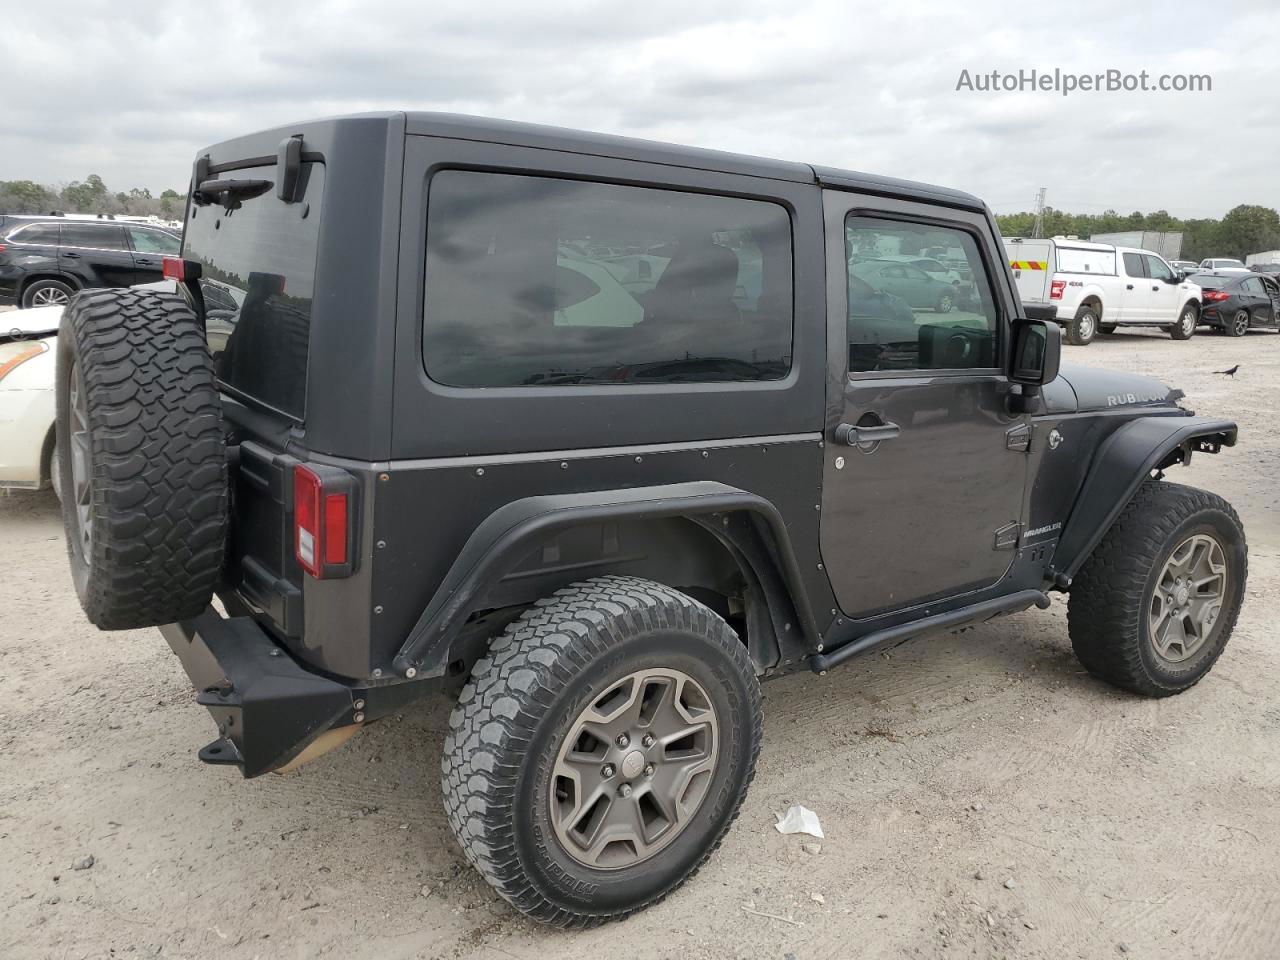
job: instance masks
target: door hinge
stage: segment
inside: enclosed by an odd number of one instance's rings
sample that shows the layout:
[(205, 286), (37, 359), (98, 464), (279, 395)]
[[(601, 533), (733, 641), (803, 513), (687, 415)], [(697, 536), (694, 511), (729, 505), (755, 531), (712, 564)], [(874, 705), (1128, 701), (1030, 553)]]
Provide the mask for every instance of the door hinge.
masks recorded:
[(1023, 525), (1019, 522), (1013, 522), (1001, 527), (995, 532), (993, 550), (1015, 549), (1018, 543)]
[(1031, 438), (1031, 427), (1025, 423), (1019, 423), (1008, 429), (1006, 433), (1006, 446), (1010, 451), (1025, 452), (1029, 450)]

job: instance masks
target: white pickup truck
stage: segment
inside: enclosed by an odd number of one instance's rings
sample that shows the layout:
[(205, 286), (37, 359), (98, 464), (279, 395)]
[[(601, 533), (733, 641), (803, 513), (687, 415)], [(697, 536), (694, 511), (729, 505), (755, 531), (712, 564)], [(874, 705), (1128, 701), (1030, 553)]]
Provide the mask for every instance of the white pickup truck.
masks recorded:
[(1159, 255), (1145, 250), (1088, 242), (1061, 236), (1048, 239), (1005, 238), (1004, 245), (1022, 303), (1057, 306), (1057, 318), (1065, 328), (1067, 342), (1079, 345), (1089, 344), (1097, 333), (1112, 333), (1120, 325), (1158, 326), (1167, 330), (1174, 339), (1188, 340), (1194, 333), (1200, 316), (1201, 290), (1197, 285), (1181, 280), (1178, 273)]

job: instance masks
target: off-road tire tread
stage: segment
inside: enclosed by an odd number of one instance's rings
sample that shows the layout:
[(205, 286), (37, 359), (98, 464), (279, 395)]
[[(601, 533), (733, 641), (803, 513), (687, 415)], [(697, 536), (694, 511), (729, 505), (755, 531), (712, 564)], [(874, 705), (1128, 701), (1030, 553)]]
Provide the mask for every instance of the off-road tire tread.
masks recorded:
[[(73, 339), (72, 350), (81, 367), (91, 435), (94, 491), (92, 557), (82, 602), (89, 619), (102, 629), (128, 629), (160, 625), (196, 616), (208, 606), (223, 565), (228, 519), (228, 482), (220, 398), (202, 329), (186, 301), (176, 294), (125, 289), (97, 289), (78, 293), (67, 308), (63, 328)], [(64, 481), (69, 482), (69, 465), (63, 464)]]
[[(649, 580), (622, 576), (605, 576), (573, 584), (536, 603), (495, 639), (484, 656), (477, 662), (452, 711), (442, 759), (442, 792), (448, 820), (468, 860), (505, 899), (524, 913), (545, 922), (567, 928), (584, 928), (627, 916), (661, 900), (695, 873), (717, 848), (737, 816), (754, 772), (762, 734), (762, 709), (754, 672), (740, 639), (717, 614), (681, 591)], [(512, 827), (517, 779), (526, 746), (556, 695), (591, 661), (604, 654), (627, 632), (682, 628), (718, 638), (743, 675), (751, 677), (751, 745), (745, 780), (721, 831), (694, 866), (654, 897), (618, 912), (596, 915), (571, 911), (547, 899), (527, 880), (516, 852)]]
[[(1222, 642), (1190, 684), (1169, 686), (1150, 674), (1141, 658), (1141, 619), (1145, 614), (1142, 601), (1150, 571), (1178, 527), (1190, 516), (1203, 510), (1221, 511), (1242, 531), (1238, 515), (1227, 501), (1213, 493), (1196, 488), (1162, 481), (1144, 481), (1071, 583), (1068, 607), (1068, 629), (1074, 653), (1089, 673), (1115, 686), (1149, 697), (1167, 697), (1188, 688), (1204, 677), (1225, 648)], [(1220, 621), (1226, 638), (1231, 637), (1241, 604), (1235, 602)], [(1247, 576), (1247, 550), (1245, 566), (1237, 572), (1242, 584)]]

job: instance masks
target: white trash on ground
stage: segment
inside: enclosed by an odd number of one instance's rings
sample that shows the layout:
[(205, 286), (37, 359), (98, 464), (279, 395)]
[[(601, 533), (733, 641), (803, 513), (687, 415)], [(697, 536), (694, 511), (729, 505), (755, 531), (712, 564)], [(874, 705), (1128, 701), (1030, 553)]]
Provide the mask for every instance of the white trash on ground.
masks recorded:
[(802, 805), (797, 804), (790, 807), (784, 815), (775, 814), (776, 821), (775, 828), (779, 833), (786, 834), (804, 833), (819, 839), (826, 839), (817, 814)]

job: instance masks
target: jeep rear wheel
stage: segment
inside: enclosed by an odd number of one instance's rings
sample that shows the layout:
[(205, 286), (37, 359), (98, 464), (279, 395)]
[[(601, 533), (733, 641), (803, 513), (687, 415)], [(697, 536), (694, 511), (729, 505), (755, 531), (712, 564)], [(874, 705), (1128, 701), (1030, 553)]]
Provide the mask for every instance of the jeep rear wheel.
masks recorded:
[(467, 857), (504, 898), (531, 917), (563, 926), (588, 927), (632, 912), (663, 898), (697, 870), (719, 843), (737, 813), (751, 779), (761, 737), (761, 706), (757, 680), (740, 639), (719, 616), (687, 595), (651, 581), (612, 575), (569, 586), (531, 608), (499, 637), (475, 667), (451, 716), (442, 763), (443, 792), (449, 821)]
[(1074, 345), (1086, 345), (1092, 342), (1097, 332), (1099, 320), (1096, 308), (1090, 304), (1086, 304), (1079, 309), (1076, 315), (1067, 326), (1067, 342)]
[(63, 315), (58, 340), (56, 391), (56, 456), (68, 553), (77, 594), (89, 620), (102, 629), (126, 629), (159, 625), (195, 616), (208, 605), (221, 568), (227, 524), (227, 478), (219, 396), (201, 327), (183, 299), (172, 294), (124, 289), (102, 289), (78, 293)]
[(1069, 634), (1076, 656), (1090, 673), (1117, 686), (1148, 696), (1167, 696), (1189, 688), (1207, 674), (1228, 643), (1243, 598), (1247, 573), (1247, 546), (1238, 516), (1225, 500), (1204, 490), (1152, 480), (1142, 486), (1084, 565), (1072, 585), (1068, 609)]

